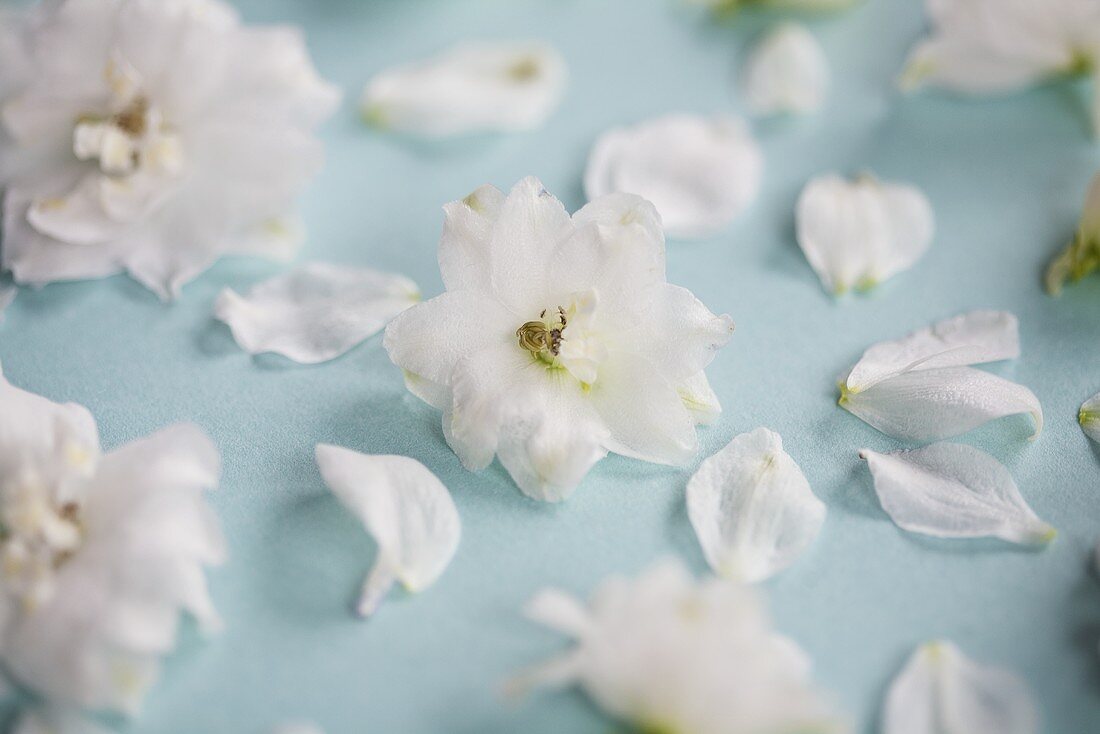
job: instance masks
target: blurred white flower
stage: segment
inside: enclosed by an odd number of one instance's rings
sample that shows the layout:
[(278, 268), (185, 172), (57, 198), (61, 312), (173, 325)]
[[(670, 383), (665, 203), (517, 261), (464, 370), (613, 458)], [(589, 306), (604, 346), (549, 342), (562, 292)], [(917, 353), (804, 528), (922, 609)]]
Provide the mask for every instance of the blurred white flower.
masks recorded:
[(710, 117), (682, 114), (671, 114), (628, 127), (611, 129), (600, 136), (589, 155), (584, 181), (586, 195), (590, 201), (614, 192), (635, 194), (651, 202), (659, 213), (666, 233), (671, 237), (689, 239), (708, 238), (719, 233), (757, 197), (763, 170), (763, 154), (742, 118), (725, 115)]
[(1080, 217), (1075, 237), (1048, 267), (1045, 276), (1045, 286), (1051, 295), (1058, 295), (1067, 280), (1074, 282), (1093, 272), (1100, 264), (1100, 172), (1093, 177), (1087, 192), (1082, 213)]
[(386, 329), (385, 345), (393, 362), (405, 371), (408, 389), (443, 412), (444, 436), (469, 470), (485, 469), (496, 455), (522, 490), (534, 498), (557, 502), (570, 494), (595, 462), (609, 451), (658, 463), (682, 463), (697, 452), (696, 423), (712, 420), (718, 407), (702, 373), (734, 328), (729, 316), (715, 316), (687, 290), (666, 283), (664, 242), (657, 214), (649, 203), (635, 196), (619, 194), (598, 198), (572, 216), (532, 177), (519, 182), (507, 196), (490, 185), (447, 205), (438, 258), (447, 293), (402, 312)]
[(24, 63), (0, 66), (0, 186), (4, 186), (3, 263), (19, 283), (39, 284), (53, 281), (102, 277), (124, 270), (166, 300), (223, 254), (249, 254), (285, 258), (297, 248), (299, 233), (294, 225), (294, 200), (307, 179), (321, 166), (322, 148), (310, 131), (332, 112), (340, 95), (315, 74), (300, 33), (291, 28), (242, 28), (234, 11), (219, 0), (67, 0), (43, 5), (24, 19), (14, 42)]
[(378, 127), (430, 138), (440, 138), (480, 132), (512, 132), (539, 128), (558, 106), (566, 88), (567, 68), (560, 54), (548, 44), (536, 42), (467, 42), (455, 46), (432, 58), (386, 70), (371, 79), (363, 93), (361, 104), (364, 119)]
[(819, 110), (824, 103), (829, 81), (828, 63), (823, 50), (814, 36), (805, 27), (792, 23), (785, 23), (770, 32), (755, 45), (748, 59), (743, 81), (744, 91), (749, 108), (756, 115), (769, 115), (781, 113), (807, 114)]
[[(932, 33), (912, 49), (899, 82), (904, 90), (929, 85), (969, 94), (998, 94), (1011, 92), (1036, 83), (1063, 76), (1096, 75), (1100, 65), (1100, 3), (1089, 0), (926, 0), (925, 5), (932, 24)], [(1093, 129), (1100, 133), (1100, 96), (1094, 92), (1092, 109)]]
[(175, 426), (101, 456), (95, 422), (86, 409), (74, 404), (61, 405), (13, 387), (0, 374), (0, 663), (15, 680), (53, 703), (134, 713), (157, 675), (159, 658), (174, 648), (180, 611), (188, 612), (209, 630), (220, 624), (207, 592), (203, 566), (221, 562), (226, 551), (216, 518), (202, 497), (205, 490), (216, 486), (220, 469), (218, 451), (200, 431), (191, 425)]
[(934, 216), (930, 203), (920, 190), (913, 186), (879, 181), (866, 173), (850, 182), (832, 173), (812, 179), (801, 192), (796, 209), (796, 231), (798, 243), (826, 289), (836, 296), (854, 288), (866, 290), (912, 266), (929, 248), (934, 234)]
[(567, 652), (510, 680), (509, 691), (520, 694), (534, 687), (579, 685), (606, 713), (643, 731), (700, 734), (759, 734), (763, 732), (843, 732), (848, 730), (810, 680), (810, 662), (794, 642), (775, 633), (759, 597), (750, 589), (718, 578), (696, 583), (680, 564), (666, 561), (636, 579), (612, 578), (600, 584), (586, 607), (563, 591), (544, 590), (528, 603), (526, 612), (532, 619), (574, 639), (577, 645)]

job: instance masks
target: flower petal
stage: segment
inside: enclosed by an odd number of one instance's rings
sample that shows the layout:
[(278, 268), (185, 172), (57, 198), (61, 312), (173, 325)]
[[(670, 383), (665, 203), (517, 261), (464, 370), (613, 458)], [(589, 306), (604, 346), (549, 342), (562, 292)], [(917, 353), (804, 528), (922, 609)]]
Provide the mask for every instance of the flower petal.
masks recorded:
[(316, 448), (316, 461), (325, 482), (345, 507), (361, 520), (378, 545), (378, 556), (365, 584), (357, 610), (362, 617), (374, 613), (396, 579), (411, 591), (420, 591), (434, 583), (448, 565), (457, 549), (461, 532), (459, 515), (447, 489), (426, 467), (411, 458), (400, 456), (368, 455), (331, 445), (319, 444)]
[(1086, 435), (1093, 440), (1100, 442), (1100, 392), (1087, 400), (1083, 403), (1079, 411), (1079, 422)]
[(884, 433), (899, 439), (916, 442), (934, 441), (962, 434), (992, 420), (1016, 414), (1030, 414), (1034, 423), (1034, 439), (1043, 428), (1043, 413), (1037, 397), (1026, 387), (981, 370), (966, 367), (947, 368), (906, 372), (859, 392), (842, 392), (839, 405)]
[(645, 324), (646, 337), (639, 351), (655, 365), (663, 375), (673, 380), (685, 380), (695, 375), (709, 365), (718, 351), (730, 341), (734, 331), (734, 322), (728, 314), (715, 315), (686, 288), (665, 283), (661, 283), (642, 292), (646, 302), (639, 310), (639, 322)]
[(764, 427), (737, 436), (724, 448), (704, 461), (687, 485), (688, 515), (710, 566), (716, 573), (727, 578), (751, 583), (763, 580), (791, 565), (816, 538), (825, 520), (826, 507), (813, 493), (799, 467), (784, 450), (780, 436)]
[(316, 364), (339, 356), (384, 327), (387, 322), (418, 300), (419, 293), (415, 283), (405, 277), (367, 269), (335, 266), (321, 263), (311, 263), (256, 285), (245, 298), (230, 289), (223, 290), (214, 306), (215, 316), (229, 325), (237, 342), (249, 353), (275, 352), (300, 363)]
[(478, 132), (508, 132), (534, 129), (541, 126), (558, 105), (566, 87), (567, 71), (563, 58), (552, 46), (538, 42), (468, 42), (454, 46), (431, 58), (385, 70), (372, 78), (364, 92), (361, 105), (366, 120), (380, 127), (430, 138), (440, 138)]
[(921, 644), (892, 683), (886, 697), (882, 725), (882, 734), (931, 734), (973, 732), (995, 732), (999, 734), (1037, 734), (1039, 728), (1037, 711), (1030, 692), (1023, 680), (1008, 670), (980, 665), (967, 657), (949, 641), (938, 641)]
[(1007, 469), (994, 458), (975, 448), (964, 444), (938, 443), (918, 449), (881, 454), (865, 449), (859, 453), (868, 463), (880, 501), (895, 523), (908, 531), (949, 538), (997, 537), (1012, 543), (1043, 545), (1055, 538), (1056, 530), (1038, 518), (1024, 500)]
[(483, 185), (460, 200), (451, 202), (444, 206), (444, 219), (442, 235), (438, 250), (438, 259), (443, 282), (448, 291), (468, 289), (490, 292), (490, 273), (492, 232), (498, 218), (506, 196), (494, 186)]
[(684, 404), (692, 414), (697, 424), (702, 425), (708, 425), (713, 424), (721, 413), (721, 405), (704, 372), (701, 371), (695, 375), (684, 380), (679, 386), (677, 390)]
[(978, 310), (947, 319), (914, 332), (899, 340), (878, 343), (866, 350), (858, 363), (852, 368), (845, 382), (848, 391), (853, 393), (865, 390), (878, 383), (910, 371), (963, 366), (1016, 358), (1020, 353), (1017, 318), (1009, 312)]
[(601, 136), (592, 149), (585, 174), (585, 190), (589, 201), (613, 192), (624, 192), (636, 194), (652, 202), (659, 213), (669, 236), (689, 239), (710, 237), (720, 232), (756, 198), (763, 169), (763, 155), (741, 118), (729, 116), (706, 117), (674, 114), (644, 122), (634, 127), (612, 129)]
[(773, 30), (753, 48), (745, 69), (744, 90), (749, 108), (757, 115), (768, 115), (780, 113), (810, 113), (819, 110), (823, 104), (829, 81), (828, 64), (823, 50), (815, 38), (805, 27), (792, 23), (786, 23)]

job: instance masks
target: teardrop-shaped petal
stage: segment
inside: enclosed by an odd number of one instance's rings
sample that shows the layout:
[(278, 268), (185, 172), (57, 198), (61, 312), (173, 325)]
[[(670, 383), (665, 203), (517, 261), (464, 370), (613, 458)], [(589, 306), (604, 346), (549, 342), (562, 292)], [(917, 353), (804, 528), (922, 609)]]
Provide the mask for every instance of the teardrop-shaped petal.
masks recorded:
[(1079, 422), (1086, 435), (1093, 440), (1100, 442), (1100, 392), (1083, 403), (1079, 411)]
[(757, 583), (790, 566), (818, 535), (825, 518), (826, 507), (814, 494), (799, 467), (783, 449), (781, 436), (765, 428), (758, 428), (752, 432), (739, 435), (717, 453), (704, 461), (687, 486), (687, 504), (688, 514), (709, 564), (716, 573), (734, 580)]
[(442, 574), (457, 549), (461, 532), (458, 512), (445, 486), (422, 464), (408, 457), (387, 455), (368, 455), (332, 445), (319, 444), (316, 448), (316, 460), (324, 481), (343, 504), (361, 520), (378, 545), (377, 559), (365, 583), (357, 609), (361, 616), (370, 616), (382, 601), (396, 579), (411, 591), (419, 591), (428, 587)]
[(668, 236), (689, 239), (710, 237), (721, 231), (756, 198), (763, 170), (763, 155), (744, 121), (734, 116), (707, 117), (684, 114), (673, 114), (644, 122), (632, 127), (611, 129), (599, 137), (590, 154), (585, 174), (585, 190), (589, 201), (613, 192), (635, 193), (655, 205)]
[(968, 367), (956, 367), (930, 370), (914, 370), (875, 384), (868, 389), (858, 392), (843, 390), (838, 404), (882, 432), (899, 439), (915, 442), (929, 442), (960, 435), (993, 420), (1017, 414), (1030, 414), (1034, 424), (1033, 438), (1038, 436), (1043, 426), (1043, 413), (1037, 397), (1028, 388), (982, 370)]
[(882, 734), (1036, 734), (1038, 730), (1038, 714), (1029, 689), (1024, 681), (1008, 670), (978, 664), (966, 656), (950, 641), (934, 641), (919, 646), (892, 683), (886, 696), (882, 724)]
[(810, 180), (800, 196), (796, 209), (797, 240), (807, 259), (829, 292), (839, 296), (852, 288), (868, 289), (913, 265), (929, 249), (934, 233), (934, 215), (930, 204), (920, 189), (904, 184), (881, 182), (866, 174), (850, 182), (833, 173)]
[(385, 70), (372, 78), (363, 94), (362, 107), (365, 120), (380, 127), (430, 138), (438, 138), (481, 132), (530, 130), (541, 126), (558, 105), (566, 87), (567, 71), (564, 59), (552, 46), (537, 42), (468, 42), (453, 47), (431, 58)]
[(257, 285), (244, 297), (229, 289), (222, 290), (214, 307), (215, 316), (229, 325), (238, 344), (250, 354), (274, 352), (301, 363), (314, 364), (340, 356), (362, 341), (380, 330), (395, 316), (418, 301), (419, 292), (414, 282), (405, 277), (362, 268), (341, 267), (320, 263), (310, 263)]
[(912, 333), (898, 340), (878, 343), (867, 349), (846, 378), (847, 391), (851, 393), (865, 390), (879, 382), (909, 371), (964, 366), (1016, 358), (1020, 353), (1017, 319), (1013, 314), (1001, 311), (977, 310), (941, 321)]
[(884, 509), (897, 525), (908, 531), (948, 538), (997, 537), (1012, 543), (1043, 545), (1055, 538), (1056, 530), (1037, 517), (1022, 497), (1008, 470), (993, 457), (969, 445), (950, 443), (937, 443), (919, 449), (882, 454), (864, 449), (859, 456), (866, 460), (873, 477), (876, 492)]
[(810, 113), (819, 110), (823, 105), (829, 82), (828, 64), (823, 50), (815, 38), (805, 27), (787, 22), (771, 32), (754, 47), (748, 60), (744, 80), (744, 91), (749, 108), (757, 115), (768, 115), (780, 113)]

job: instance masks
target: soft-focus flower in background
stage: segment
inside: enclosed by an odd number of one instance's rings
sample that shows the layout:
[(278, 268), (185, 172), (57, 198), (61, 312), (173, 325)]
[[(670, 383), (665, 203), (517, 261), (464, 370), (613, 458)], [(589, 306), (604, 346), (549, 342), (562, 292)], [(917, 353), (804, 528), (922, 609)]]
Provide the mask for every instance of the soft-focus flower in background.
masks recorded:
[(177, 425), (101, 456), (95, 421), (85, 408), (72, 404), (57, 404), (9, 385), (0, 375), (0, 663), (15, 680), (50, 701), (63, 705), (134, 713), (158, 674), (159, 658), (174, 648), (180, 612), (187, 612), (208, 630), (221, 625), (208, 594), (202, 567), (222, 562), (226, 551), (215, 515), (204, 500), (204, 491), (217, 485), (220, 469), (219, 452), (195, 426)]
[[(1055, 78), (1088, 75), (1094, 78), (1100, 69), (1100, 4), (1092, 0), (926, 0), (925, 4), (932, 26), (932, 32), (912, 49), (900, 79), (901, 88), (909, 90), (926, 85), (969, 94), (1003, 94)], [(1100, 133), (1100, 96), (1094, 89), (1092, 111), (1094, 132)]]
[(599, 586), (586, 606), (562, 590), (543, 590), (530, 601), (526, 610), (531, 619), (572, 638), (576, 644), (571, 650), (511, 679), (509, 691), (521, 694), (534, 687), (578, 686), (609, 715), (638, 727), (638, 731), (701, 734), (760, 734), (766, 732), (844, 732), (848, 729), (810, 679), (810, 662), (794, 642), (774, 632), (761, 599), (749, 588), (718, 578), (697, 583), (678, 562), (661, 563), (636, 579), (610, 578)]
[(371, 79), (363, 93), (361, 107), (365, 120), (380, 128), (431, 138), (438, 138), (483, 132), (513, 132), (539, 128), (556, 109), (565, 91), (567, 80), (567, 69), (564, 59), (553, 47), (541, 42), (467, 42), (453, 47), (432, 58), (386, 70)]
[(322, 147), (311, 131), (333, 111), (340, 95), (313, 70), (301, 34), (293, 28), (242, 28), (233, 9), (218, 0), (70, 0), (45, 4), (25, 18), (13, 42), (25, 63), (0, 66), (0, 186), (4, 187), (3, 264), (21, 284), (102, 277), (124, 270), (166, 300), (223, 254), (246, 254), (282, 258), (292, 255), (302, 234), (295, 223), (295, 200), (304, 183), (321, 166)]
[(785, 23), (770, 31), (753, 48), (748, 58), (742, 82), (743, 90), (749, 108), (755, 115), (769, 115), (785, 113), (802, 114), (816, 112), (823, 106), (829, 83), (829, 68), (823, 49), (810, 31), (798, 24)]
[(671, 114), (628, 127), (610, 129), (599, 137), (590, 153), (584, 179), (585, 192), (590, 201), (615, 192), (635, 194), (651, 202), (657, 209), (666, 233), (671, 237), (688, 239), (707, 238), (719, 233), (757, 197), (764, 166), (763, 154), (743, 119), (727, 115), (710, 117), (682, 114)]
[(1100, 264), (1100, 174), (1096, 174), (1093, 178), (1087, 193), (1076, 233), (1073, 239), (1048, 267), (1045, 276), (1045, 286), (1052, 295), (1058, 295), (1066, 281), (1077, 281), (1094, 271)]
[(796, 209), (796, 234), (800, 247), (826, 289), (834, 295), (841, 295), (853, 288), (867, 290), (913, 265), (929, 249), (934, 233), (934, 216), (930, 203), (920, 190), (912, 186), (880, 181), (865, 173), (851, 182), (832, 173), (812, 179), (801, 192)]
[(446, 293), (402, 312), (387, 328), (384, 343), (393, 362), (404, 370), (409, 391), (442, 411), (445, 438), (469, 470), (484, 469), (496, 455), (525, 494), (554, 502), (569, 496), (595, 462), (609, 451), (653, 462), (679, 464), (697, 451), (696, 423), (712, 421), (719, 408), (702, 372), (734, 330), (729, 316), (715, 316), (689, 290), (666, 283), (664, 239), (654, 206), (636, 196), (620, 194), (597, 198), (572, 216), (534, 177), (519, 182), (507, 196), (490, 185), (446, 206), (439, 260)]

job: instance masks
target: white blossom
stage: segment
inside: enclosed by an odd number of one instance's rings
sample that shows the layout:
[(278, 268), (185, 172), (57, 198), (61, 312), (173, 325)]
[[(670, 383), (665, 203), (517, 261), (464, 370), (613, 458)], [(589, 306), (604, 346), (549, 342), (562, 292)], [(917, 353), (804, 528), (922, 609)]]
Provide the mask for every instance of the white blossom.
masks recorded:
[(235, 11), (219, 0), (66, 0), (46, 4), (23, 21), (14, 41), (26, 63), (0, 66), (0, 186), (4, 187), (3, 264), (23, 284), (102, 277), (124, 270), (166, 300), (223, 254), (247, 254), (287, 258), (300, 240), (293, 206), (299, 190), (320, 165), (323, 150), (311, 131), (333, 111), (339, 95), (313, 71), (301, 34), (293, 28), (241, 27)]
[[(1007, 93), (1058, 77), (1088, 75), (1095, 79), (1100, 60), (1100, 4), (1091, 0), (925, 0), (925, 6), (933, 28), (931, 34), (917, 43), (910, 53), (899, 83), (907, 90), (928, 84), (961, 93), (984, 95)], [(1093, 93), (1092, 113), (1094, 129), (1100, 132), (1100, 95)]]
[(797, 203), (796, 224), (798, 243), (826, 289), (837, 296), (853, 288), (866, 290), (910, 267), (925, 254), (931, 243), (934, 231), (934, 216), (930, 203), (918, 188), (903, 184), (881, 182), (866, 173), (851, 182), (832, 173), (812, 179), (803, 190)]
[(755, 115), (769, 115), (783, 113), (805, 114), (818, 111), (823, 105), (829, 84), (828, 63), (823, 50), (813, 34), (803, 26), (792, 23), (784, 23), (768, 33), (753, 49), (747, 63), (743, 83), (747, 104)]
[(218, 451), (196, 426), (177, 425), (103, 455), (100, 451), (96, 423), (85, 408), (72, 404), (61, 405), (13, 387), (0, 376), (0, 663), (15, 680), (55, 704), (134, 713), (157, 674), (160, 657), (174, 649), (180, 611), (192, 614), (205, 629), (216, 629), (220, 623), (208, 594), (202, 567), (222, 562), (226, 549), (215, 517), (203, 498), (204, 491), (216, 486), (220, 469)]
[(496, 456), (525, 493), (540, 500), (561, 500), (571, 493), (594, 463), (610, 451), (650, 461), (674, 464), (688, 460), (697, 451), (696, 423), (711, 420), (718, 408), (702, 373), (734, 328), (729, 316), (715, 316), (687, 290), (665, 282), (663, 237), (657, 214), (649, 203), (635, 196), (619, 194), (596, 199), (572, 216), (532, 177), (519, 182), (507, 196), (490, 185), (447, 205), (439, 258), (446, 293), (403, 312), (388, 325), (384, 342), (393, 362), (404, 370), (409, 391), (442, 411), (445, 438), (469, 470), (483, 470)]
[(964, 433), (994, 419), (1017, 414), (1029, 414), (1035, 423), (1034, 437), (1041, 432), (1043, 424), (1042, 409), (1035, 395), (1027, 388), (999, 376), (968, 366), (1018, 357), (1020, 352), (1017, 320), (1011, 313), (979, 310), (941, 321), (898, 340), (883, 342), (870, 347), (841, 383), (840, 405), (882, 432), (900, 439), (918, 442), (934, 441)]
[(628, 127), (614, 128), (600, 135), (589, 156), (584, 181), (586, 195), (590, 201), (614, 192), (635, 194), (651, 202), (657, 209), (666, 232), (671, 237), (689, 239), (708, 238), (719, 233), (756, 198), (763, 172), (763, 154), (744, 121), (738, 117), (727, 115), (708, 117), (684, 114), (671, 114)]
[(539, 128), (558, 106), (566, 88), (567, 68), (564, 59), (553, 47), (541, 42), (465, 42), (425, 60), (385, 70), (371, 79), (363, 93), (361, 105), (365, 120), (379, 127), (429, 138), (440, 138), (480, 132), (511, 132)]
[(848, 729), (810, 679), (810, 662), (794, 642), (775, 633), (759, 597), (749, 588), (719, 578), (696, 583), (680, 564), (666, 561), (635, 579), (609, 578), (598, 587), (587, 606), (564, 592), (552, 589), (542, 591), (529, 602), (526, 612), (532, 619), (575, 640), (574, 648), (510, 680), (509, 690), (518, 694), (538, 686), (579, 686), (605, 713), (645, 731), (702, 734), (759, 734), (763, 732), (844, 732)]

